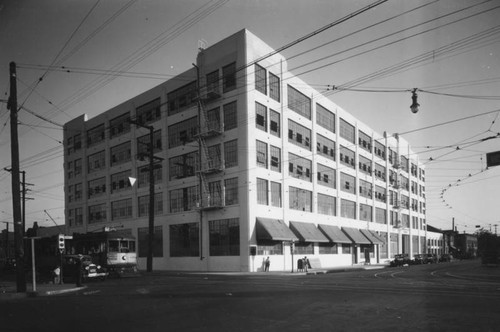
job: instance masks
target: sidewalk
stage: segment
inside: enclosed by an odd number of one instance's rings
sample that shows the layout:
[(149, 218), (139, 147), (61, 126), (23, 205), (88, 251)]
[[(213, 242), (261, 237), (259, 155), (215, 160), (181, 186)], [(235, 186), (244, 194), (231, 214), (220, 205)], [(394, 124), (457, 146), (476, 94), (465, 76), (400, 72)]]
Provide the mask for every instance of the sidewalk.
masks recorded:
[(48, 296), (61, 294), (80, 291), (87, 288), (87, 286), (77, 287), (74, 283), (60, 284), (54, 284), (44, 283), (36, 284), (36, 291), (33, 291), (33, 286), (31, 283), (27, 283), (26, 288), (26, 292), (17, 292), (17, 285), (15, 281), (8, 281), (0, 280), (0, 301), (10, 299), (17, 299), (30, 297), (43, 296)]

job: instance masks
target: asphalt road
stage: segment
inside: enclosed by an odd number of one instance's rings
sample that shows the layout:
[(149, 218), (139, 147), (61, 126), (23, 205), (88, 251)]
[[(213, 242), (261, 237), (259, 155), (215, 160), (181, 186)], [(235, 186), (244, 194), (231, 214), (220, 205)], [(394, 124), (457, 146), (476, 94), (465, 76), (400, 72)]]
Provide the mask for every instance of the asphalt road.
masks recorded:
[(0, 302), (0, 331), (213, 331), (447, 331), (500, 331), (500, 268), (484, 267), (477, 261), (459, 262), (362, 271), (312, 275), (294, 275), (286, 273), (231, 274), (153, 273), (141, 277), (90, 283), (87, 289), (79, 293), (48, 297), (30, 298)]

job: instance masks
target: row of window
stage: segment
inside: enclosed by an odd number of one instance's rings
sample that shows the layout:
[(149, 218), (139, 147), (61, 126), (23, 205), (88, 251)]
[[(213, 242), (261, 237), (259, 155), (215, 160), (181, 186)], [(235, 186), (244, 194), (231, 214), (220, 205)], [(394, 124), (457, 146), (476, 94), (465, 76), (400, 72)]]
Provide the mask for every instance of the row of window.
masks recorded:
[[(172, 115), (180, 112), (196, 103), (198, 94), (197, 86), (197, 82), (193, 81), (167, 94), (168, 114)], [(161, 119), (161, 101), (159, 97), (149, 102), (136, 108), (135, 113), (135, 122), (145, 125), (149, 124)], [(127, 112), (114, 118), (109, 121), (109, 137), (110, 139), (129, 132), (131, 124), (131, 114)], [(222, 82), (223, 92), (225, 93), (236, 89), (236, 64), (234, 62), (222, 68)], [(105, 124), (100, 124), (86, 131), (86, 143), (88, 148), (105, 140), (106, 134)], [(82, 148), (82, 134), (78, 133), (67, 138), (67, 153), (70, 155)], [(205, 91), (219, 91), (219, 71), (217, 70), (207, 74), (207, 77)]]

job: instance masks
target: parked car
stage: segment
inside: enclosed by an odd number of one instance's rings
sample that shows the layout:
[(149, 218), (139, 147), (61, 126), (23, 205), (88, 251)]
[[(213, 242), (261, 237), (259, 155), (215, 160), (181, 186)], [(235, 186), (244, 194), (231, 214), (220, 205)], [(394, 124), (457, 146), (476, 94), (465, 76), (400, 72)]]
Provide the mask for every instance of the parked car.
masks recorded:
[(438, 262), (438, 260), (437, 255), (433, 254), (424, 254), (425, 259), (424, 260), (425, 264), (433, 264)]
[(63, 258), (63, 281), (75, 281), (77, 273), (78, 265), (78, 260), (81, 260), (82, 276), (84, 281), (91, 279), (96, 279), (105, 280), (108, 275), (108, 273), (105, 269), (100, 266), (93, 263), (91, 257), (87, 255), (65, 255)]
[(452, 257), (450, 254), (442, 254), (439, 259), (439, 262), (450, 262)]
[(396, 267), (397, 266), (401, 266), (408, 265), (411, 263), (411, 259), (410, 259), (408, 254), (396, 254), (393, 261), (390, 262), (390, 266)]
[(424, 264), (425, 259), (425, 255), (423, 254), (417, 254), (415, 255), (414, 256), (414, 260), (413, 258), (412, 264)]

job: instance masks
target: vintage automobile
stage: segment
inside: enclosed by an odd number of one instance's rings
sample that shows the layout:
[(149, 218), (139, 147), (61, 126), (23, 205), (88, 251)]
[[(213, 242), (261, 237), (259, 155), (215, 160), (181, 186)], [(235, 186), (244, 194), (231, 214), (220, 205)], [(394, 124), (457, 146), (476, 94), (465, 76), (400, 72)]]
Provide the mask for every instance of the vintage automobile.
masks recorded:
[(411, 259), (410, 259), (408, 254), (396, 254), (393, 260), (390, 262), (390, 266), (394, 267), (401, 266), (405, 266), (411, 264)]
[(424, 264), (425, 262), (425, 254), (416, 254), (415, 256), (414, 254), (414, 259), (412, 260), (412, 264), (418, 265), (419, 264)]
[(63, 255), (63, 281), (75, 281), (77, 276), (78, 260), (81, 260), (81, 268), (83, 280), (96, 279), (101, 280), (105, 280), (108, 275), (108, 273), (105, 269), (100, 266), (93, 263), (91, 257), (88, 255)]
[(437, 255), (432, 254), (428, 253), (429, 254), (424, 254), (425, 260), (424, 258), (424, 263), (427, 264), (431, 264), (438, 263), (438, 260)]

